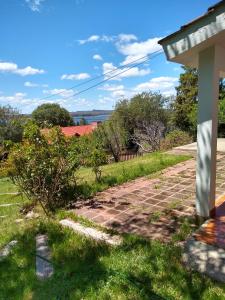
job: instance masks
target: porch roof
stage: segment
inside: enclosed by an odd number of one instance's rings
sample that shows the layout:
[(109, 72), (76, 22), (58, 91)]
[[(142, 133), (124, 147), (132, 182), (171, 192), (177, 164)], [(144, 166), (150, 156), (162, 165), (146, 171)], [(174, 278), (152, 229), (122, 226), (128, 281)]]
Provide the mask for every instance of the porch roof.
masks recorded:
[[(224, 53), (225, 47), (225, 0), (219, 2), (213, 6), (209, 8), (205, 14), (183, 26), (179, 30), (168, 36), (164, 38), (159, 41), (163, 48), (168, 60), (190, 66), (194, 67), (198, 67), (198, 56), (199, 52), (213, 45), (218, 45)], [(223, 68), (225, 71), (225, 62)]]

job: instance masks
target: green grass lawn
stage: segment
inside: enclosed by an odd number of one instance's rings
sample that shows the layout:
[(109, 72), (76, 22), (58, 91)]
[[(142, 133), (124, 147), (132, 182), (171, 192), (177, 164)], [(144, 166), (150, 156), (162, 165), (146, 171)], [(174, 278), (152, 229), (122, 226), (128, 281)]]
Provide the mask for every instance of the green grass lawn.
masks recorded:
[(91, 168), (81, 168), (77, 173), (78, 182), (80, 185), (82, 193), (87, 197), (93, 196), (97, 192), (102, 191), (112, 186), (121, 184), (139, 177), (144, 176), (151, 175), (173, 165), (186, 160), (190, 158), (189, 156), (181, 155), (174, 155), (158, 152), (154, 152), (156, 153), (147, 154), (141, 157), (138, 157), (131, 160), (122, 162), (109, 164), (102, 167), (102, 179), (100, 183), (96, 183), (94, 174)]
[(0, 194), (3, 193), (13, 192), (17, 192), (18, 189), (17, 188), (11, 181), (9, 178), (0, 178)]
[[(58, 225), (58, 219), (63, 216), (59, 212), (55, 220), (50, 221), (43, 218), (37, 221), (28, 221), (24, 224), (11, 224), (12, 230), (7, 232), (8, 240), (17, 239), (18, 243), (9, 257), (0, 263), (0, 299), (28, 299), (38, 299), (42, 300), (59, 299), (88, 299), (92, 300), (107, 299), (158, 299), (162, 300), (167, 299), (203, 299), (208, 300), (225, 299), (225, 286), (215, 282), (195, 272), (188, 272), (181, 263), (181, 248), (172, 244), (166, 245), (160, 242), (153, 242), (131, 235), (124, 235), (124, 243), (120, 246), (112, 248), (102, 243), (97, 243)], [(49, 245), (52, 251), (52, 260), (55, 272), (51, 278), (45, 281), (38, 281), (35, 274), (35, 236), (37, 232), (47, 233), (49, 238)]]
[[(102, 243), (98, 243), (59, 226), (58, 221), (63, 218), (69, 217), (91, 226), (96, 226), (88, 221), (63, 210), (58, 212), (53, 220), (48, 220), (42, 213), (39, 219), (33, 220), (24, 219), (22, 223), (16, 223), (15, 220), (22, 217), (19, 211), (20, 207), (28, 201), (20, 195), (0, 195), (0, 203), (21, 203), (10, 207), (0, 207), (0, 215), (8, 217), (0, 219), (0, 248), (8, 242), (15, 239), (19, 241), (10, 256), (0, 263), (0, 300), (31, 300), (65, 300), (70, 299), (111, 300), (140, 300), (144, 299), (163, 300), (172, 299), (181, 300), (186, 299), (190, 300), (201, 299), (210, 300), (225, 299), (225, 286), (215, 282), (195, 272), (188, 271), (181, 262), (181, 248), (173, 243), (167, 245), (160, 242), (146, 240), (133, 235), (123, 235), (124, 243), (120, 246), (113, 248)], [(103, 176), (106, 180), (107, 176), (114, 178), (115, 181), (105, 182), (98, 186), (98, 189), (103, 189), (113, 184), (117, 184), (145, 175), (150, 175), (168, 166), (187, 159), (187, 157), (181, 157), (159, 154), (150, 154), (136, 160), (105, 166), (103, 168)], [(52, 261), (55, 271), (53, 277), (45, 281), (37, 280), (35, 273), (35, 237), (37, 233), (48, 233), (49, 243), (52, 253)], [(94, 177), (90, 170), (79, 170), (79, 175), (91, 185), (95, 185)], [(6, 193), (17, 189), (6, 179), (0, 179), (0, 186)], [(178, 241), (180, 236), (182, 240), (185, 234), (190, 233), (190, 227), (186, 221), (181, 227), (181, 232), (174, 237), (173, 241)], [(35, 208), (40, 212), (40, 207)]]

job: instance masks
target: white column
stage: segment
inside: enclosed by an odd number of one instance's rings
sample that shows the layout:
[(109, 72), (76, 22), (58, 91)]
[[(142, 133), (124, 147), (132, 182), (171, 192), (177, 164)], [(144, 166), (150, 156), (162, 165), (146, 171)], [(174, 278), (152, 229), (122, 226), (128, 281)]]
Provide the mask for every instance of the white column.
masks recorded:
[(218, 104), (219, 82), (219, 61), (220, 55), (216, 45), (206, 49), (199, 53), (199, 71), (198, 94), (198, 117), (197, 140), (197, 159), (196, 182), (196, 211), (198, 216), (206, 218), (214, 213), (215, 205), (215, 194), (216, 172), (216, 161), (217, 139), (217, 126)]

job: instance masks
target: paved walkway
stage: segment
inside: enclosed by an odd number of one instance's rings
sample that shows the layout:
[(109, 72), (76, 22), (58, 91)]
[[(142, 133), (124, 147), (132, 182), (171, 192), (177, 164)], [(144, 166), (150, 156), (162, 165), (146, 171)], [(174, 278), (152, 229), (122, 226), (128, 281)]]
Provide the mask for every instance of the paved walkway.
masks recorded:
[[(84, 216), (101, 225), (115, 229), (120, 232), (126, 232), (133, 233), (154, 239), (156, 238), (165, 241), (171, 239), (171, 234), (177, 232), (180, 227), (182, 217), (191, 217), (194, 215), (195, 199), (195, 158), (185, 162), (180, 163), (175, 166), (167, 168), (161, 175), (154, 179), (150, 179), (143, 177), (120, 186), (114, 187), (100, 193), (93, 199), (85, 203), (76, 203), (75, 212), (79, 215)], [(217, 188), (216, 192), (218, 198), (225, 192), (225, 154), (217, 154)]]

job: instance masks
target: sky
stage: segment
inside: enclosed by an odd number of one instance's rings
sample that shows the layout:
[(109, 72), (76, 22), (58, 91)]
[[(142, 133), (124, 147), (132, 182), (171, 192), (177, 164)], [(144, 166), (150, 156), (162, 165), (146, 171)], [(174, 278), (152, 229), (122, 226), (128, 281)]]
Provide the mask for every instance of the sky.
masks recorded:
[[(185, 1), (175, 0), (47, 0), (1, 0), (0, 5), (0, 105), (9, 105), (17, 109), (22, 113), (30, 113), (39, 105), (46, 103), (57, 103), (71, 111), (99, 109), (113, 109), (117, 101), (124, 98), (129, 98), (138, 93), (145, 91), (159, 92), (166, 96), (175, 94), (175, 87), (178, 83), (179, 75), (182, 71), (181, 66), (174, 63), (167, 62), (164, 54), (158, 43), (160, 39), (179, 29), (182, 25), (205, 13), (208, 7), (215, 4), (215, 0), (191, 0)], [(107, 80), (101, 84), (84, 92), (84, 90), (103, 80)]]

